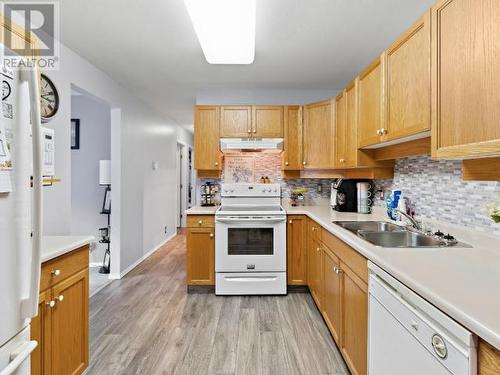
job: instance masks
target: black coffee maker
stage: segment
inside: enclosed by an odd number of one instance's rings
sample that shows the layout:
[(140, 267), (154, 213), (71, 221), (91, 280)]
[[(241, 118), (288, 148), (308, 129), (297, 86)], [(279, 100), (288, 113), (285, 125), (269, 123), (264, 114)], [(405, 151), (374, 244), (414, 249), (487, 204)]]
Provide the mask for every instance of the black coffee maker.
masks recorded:
[(350, 180), (336, 179), (331, 185), (331, 205), (334, 210), (341, 212), (357, 212), (357, 185), (358, 180)]

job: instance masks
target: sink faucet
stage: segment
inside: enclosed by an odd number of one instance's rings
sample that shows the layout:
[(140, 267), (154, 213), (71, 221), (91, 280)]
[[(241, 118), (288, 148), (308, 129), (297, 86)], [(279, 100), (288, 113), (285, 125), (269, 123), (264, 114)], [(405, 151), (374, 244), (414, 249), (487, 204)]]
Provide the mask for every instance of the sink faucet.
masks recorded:
[(408, 220), (413, 228), (417, 230), (421, 230), (421, 227), (419, 223), (411, 216), (405, 212), (401, 210), (396, 211), (401, 215), (408, 219)]

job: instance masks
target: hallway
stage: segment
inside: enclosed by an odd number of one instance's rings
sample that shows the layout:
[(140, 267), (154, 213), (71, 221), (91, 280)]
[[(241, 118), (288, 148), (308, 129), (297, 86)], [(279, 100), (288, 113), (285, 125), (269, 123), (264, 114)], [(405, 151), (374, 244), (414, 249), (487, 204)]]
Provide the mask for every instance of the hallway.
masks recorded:
[(340, 375), (349, 374), (335, 344), (309, 294), (301, 293), (292, 293), (284, 297), (218, 297), (212, 294), (187, 294), (185, 282), (185, 235), (178, 235), (121, 280), (114, 281), (91, 298), (90, 325), (91, 358), (88, 374), (211, 374), (280, 374), (331, 374)]

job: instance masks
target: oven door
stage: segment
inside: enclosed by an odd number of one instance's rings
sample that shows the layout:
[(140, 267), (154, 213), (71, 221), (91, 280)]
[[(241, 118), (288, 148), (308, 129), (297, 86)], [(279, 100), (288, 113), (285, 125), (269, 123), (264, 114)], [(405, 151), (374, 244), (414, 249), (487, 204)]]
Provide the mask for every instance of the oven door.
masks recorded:
[(225, 216), (216, 218), (216, 255), (215, 264), (216, 272), (253, 272), (286, 271), (286, 216)]

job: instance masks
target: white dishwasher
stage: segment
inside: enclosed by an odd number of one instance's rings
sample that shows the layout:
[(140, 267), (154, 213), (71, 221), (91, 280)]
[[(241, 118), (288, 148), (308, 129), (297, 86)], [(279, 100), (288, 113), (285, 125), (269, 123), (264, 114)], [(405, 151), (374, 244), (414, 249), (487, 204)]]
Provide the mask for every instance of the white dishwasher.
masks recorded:
[(440, 311), (374, 264), (369, 261), (369, 318), (368, 359), (369, 375), (477, 375), (477, 337)]

